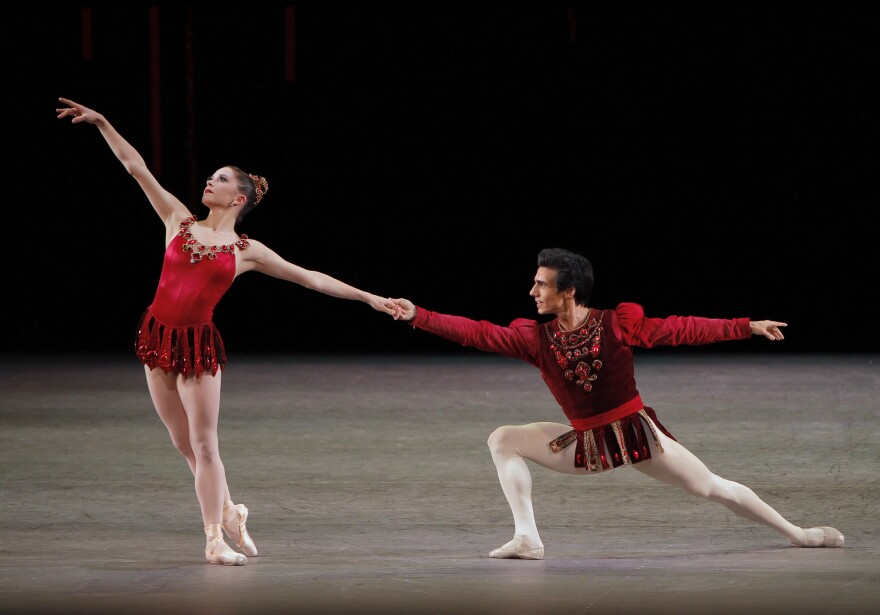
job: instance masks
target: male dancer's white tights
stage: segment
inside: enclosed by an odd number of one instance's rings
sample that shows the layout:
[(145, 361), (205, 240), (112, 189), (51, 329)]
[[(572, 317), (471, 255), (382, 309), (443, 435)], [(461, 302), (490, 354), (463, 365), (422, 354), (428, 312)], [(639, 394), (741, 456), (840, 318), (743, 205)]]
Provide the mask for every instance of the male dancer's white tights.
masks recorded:
[[(658, 452), (647, 428), (652, 458), (633, 465), (640, 472), (659, 481), (682, 488), (689, 493), (721, 504), (743, 518), (771, 527), (787, 538), (793, 545), (806, 547), (843, 546), (843, 536), (832, 528), (801, 528), (790, 523), (746, 486), (715, 475), (695, 456), (683, 446), (656, 429), (664, 452)], [(547, 446), (551, 440), (570, 430), (570, 426), (547, 422), (517, 426), (506, 426), (496, 429), (489, 438), (488, 442), (503, 491), (511, 508), (515, 523), (515, 535), (525, 547), (543, 547), (536, 525), (531, 498), (532, 480), (526, 460), (564, 474), (591, 474), (585, 468), (574, 468), (575, 443), (555, 454)]]

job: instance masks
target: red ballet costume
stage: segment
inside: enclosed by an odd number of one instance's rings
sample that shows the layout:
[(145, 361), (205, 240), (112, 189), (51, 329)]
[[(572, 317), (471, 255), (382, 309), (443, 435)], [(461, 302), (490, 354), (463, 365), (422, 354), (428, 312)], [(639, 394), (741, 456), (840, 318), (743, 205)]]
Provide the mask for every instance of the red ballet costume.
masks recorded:
[(529, 319), (517, 319), (507, 327), (418, 308), (412, 326), (471, 347), (526, 361), (539, 369), (543, 379), (574, 428), (550, 442), (550, 449), (557, 452), (576, 442), (575, 467), (596, 471), (639, 462), (652, 456), (647, 437), (652, 436), (659, 450), (663, 450), (654, 429), (658, 428), (670, 438), (675, 439), (660, 423), (653, 409), (644, 405), (636, 387), (631, 346), (650, 348), (657, 345), (692, 345), (747, 338), (751, 335), (748, 318), (724, 319), (673, 316), (666, 318), (646, 318), (642, 306), (632, 303), (623, 303), (613, 310), (591, 309), (584, 327), (571, 331), (560, 331), (557, 319), (543, 325)]
[(151, 369), (158, 367), (167, 373), (171, 372), (198, 377), (207, 370), (213, 375), (227, 363), (222, 339), (212, 320), (214, 308), (233, 282), (236, 268), (235, 249), (244, 250), (248, 248), (247, 236), (243, 234), (234, 244), (217, 246), (204, 246), (195, 239), (189, 229), (196, 217), (190, 217), (180, 222), (180, 230), (166, 249), (159, 283), (153, 302), (145, 311), (138, 325), (135, 348), (136, 356)]

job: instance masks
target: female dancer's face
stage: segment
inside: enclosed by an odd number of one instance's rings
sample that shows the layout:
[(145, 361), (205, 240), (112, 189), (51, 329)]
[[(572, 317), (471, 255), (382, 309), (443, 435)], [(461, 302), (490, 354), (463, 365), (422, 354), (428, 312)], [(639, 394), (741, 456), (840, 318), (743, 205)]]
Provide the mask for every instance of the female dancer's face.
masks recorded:
[(224, 167), (219, 169), (207, 179), (202, 200), (203, 204), (209, 207), (216, 206), (229, 206), (240, 194), (235, 173), (229, 167)]

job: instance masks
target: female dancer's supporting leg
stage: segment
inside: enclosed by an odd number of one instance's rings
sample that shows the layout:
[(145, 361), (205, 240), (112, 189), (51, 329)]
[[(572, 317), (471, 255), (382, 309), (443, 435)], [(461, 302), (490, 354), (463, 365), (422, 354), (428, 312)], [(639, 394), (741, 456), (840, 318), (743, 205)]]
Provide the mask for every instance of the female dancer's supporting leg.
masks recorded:
[[(225, 471), (219, 457), (217, 429), (221, 375), (185, 379), (181, 376), (145, 368), (149, 390), (156, 410), (168, 430), (174, 445), (186, 460), (195, 477), (196, 489), (202, 511), (207, 539), (206, 558), (214, 563), (241, 564), (247, 560), (234, 553), (223, 542), (216, 526), (221, 525), (233, 541), (249, 555), (257, 555), (257, 550), (244, 525), (247, 518), (246, 506), (233, 504), (225, 478)], [(218, 492), (221, 505), (217, 506)]]

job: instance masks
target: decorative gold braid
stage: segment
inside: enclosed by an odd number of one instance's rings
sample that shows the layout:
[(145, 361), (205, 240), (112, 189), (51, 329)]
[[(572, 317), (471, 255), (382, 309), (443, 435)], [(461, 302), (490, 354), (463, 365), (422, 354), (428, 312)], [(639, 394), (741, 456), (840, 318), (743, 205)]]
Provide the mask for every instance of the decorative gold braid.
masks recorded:
[(577, 431), (572, 429), (551, 441), (548, 445), (552, 453), (558, 453), (572, 444), (577, 438)]
[(621, 460), (623, 465), (627, 465), (631, 463), (627, 452), (625, 438), (621, 426), (620, 420), (611, 422), (611, 426), (618, 444), (621, 454)]
[(590, 471), (596, 471), (601, 469), (601, 462), (599, 458), (598, 447), (593, 431), (592, 430), (584, 432), (584, 443), (585, 455), (587, 462), (587, 466)]
[(658, 435), (654, 424), (650, 417), (644, 409), (643, 409), (638, 412), (648, 426), (651, 432), (657, 447), (658, 452), (663, 453), (664, 449), (662, 445)]

